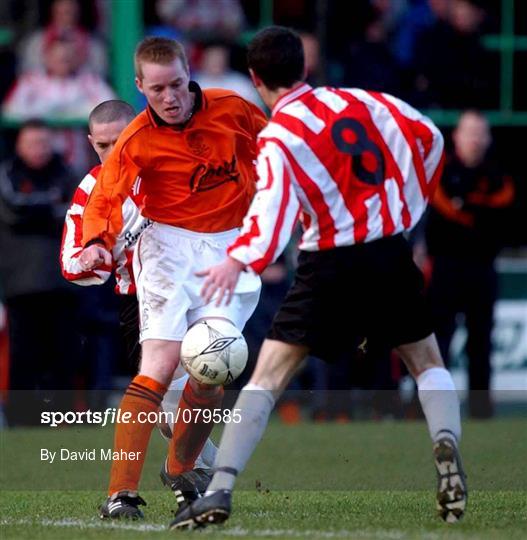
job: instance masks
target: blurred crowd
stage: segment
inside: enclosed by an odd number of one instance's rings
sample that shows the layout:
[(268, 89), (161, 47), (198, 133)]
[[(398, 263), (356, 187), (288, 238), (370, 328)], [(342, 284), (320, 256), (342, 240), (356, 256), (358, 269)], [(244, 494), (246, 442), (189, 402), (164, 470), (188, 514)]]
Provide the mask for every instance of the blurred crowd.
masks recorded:
[[(395, 94), (420, 109), (464, 109), (455, 129), (445, 131), (448, 152), (444, 177), (428, 214), (415, 232), (415, 255), (425, 274), (440, 344), (446, 360), (458, 314), (464, 314), (468, 335), (466, 350), (469, 362), (470, 414), (488, 418), (493, 412), (489, 391), (493, 309), (498, 293), (494, 261), (503, 247), (526, 245), (526, 227), (519, 226), (527, 180), (520, 149), (521, 130), (504, 128), (492, 131), (482, 110), (500, 108), (500, 53), (484, 46), (482, 36), (499, 32), (500, 0), (365, 0), (343, 1), (288, 0), (271, 2), (273, 22), (297, 28), (304, 43), (309, 83), (361, 87)], [(80, 389), (68, 403), (56, 403), (57, 407), (93, 407), (81, 389), (114, 389), (117, 375), (129, 376), (135, 368), (122, 362), (117, 337), (118, 315), (111, 285), (83, 290), (67, 283), (60, 274), (58, 255), (65, 212), (77, 183), (98, 160), (87, 142), (87, 116), (96, 104), (114, 97), (110, 52), (111, 2), (98, 0), (5, 0), (0, 8), (0, 96), (2, 120), (0, 184), (0, 389), (33, 391), (37, 401), (50, 390)], [(202, 86), (228, 88), (262, 106), (245, 70), (244, 43), (260, 23), (265, 0), (158, 0), (143, 2), (145, 34), (172, 37), (184, 43), (190, 57), (192, 77)], [(374, 416), (404, 416), (398, 388), (403, 374), (400, 361), (380, 344), (356, 343), (330, 366), (311, 357), (279, 408), (285, 421), (298, 421), (302, 404), (298, 390), (310, 391), (311, 417), (346, 421), (355, 416), (356, 395), (346, 390), (352, 387), (373, 406)], [(253, 360), (275, 309), (286, 291), (295, 258), (294, 242), (287, 255), (265, 271), (261, 305), (245, 329)], [(4, 399), (9, 424), (32, 422)], [(514, 94), (514, 108), (527, 110), (527, 91)], [(352, 307), (336, 307), (340, 316)], [(137, 111), (144, 105), (137, 93)]]

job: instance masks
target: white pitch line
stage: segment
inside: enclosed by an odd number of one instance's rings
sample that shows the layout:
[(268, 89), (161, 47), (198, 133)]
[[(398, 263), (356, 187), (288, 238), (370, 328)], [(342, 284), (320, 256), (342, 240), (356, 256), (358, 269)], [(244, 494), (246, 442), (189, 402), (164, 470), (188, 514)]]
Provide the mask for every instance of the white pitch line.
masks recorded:
[(94, 520), (68, 519), (55, 520), (47, 519), (38, 520), (24, 519), (13, 520), (9, 519), (2, 519), (0, 522), (1, 525), (39, 525), (53, 527), (78, 527), (82, 529), (88, 528), (91, 529), (95, 528), (100, 529), (121, 529), (143, 531), (147, 532), (156, 531), (162, 531), (167, 530), (167, 526), (143, 523), (128, 523), (120, 521), (119, 523), (113, 522), (106, 522)]
[[(386, 540), (402, 540), (408, 536), (408, 532), (394, 529), (380, 530), (369, 530), (363, 529), (330, 531), (312, 530), (279, 529), (246, 529), (241, 527), (225, 528), (213, 528), (201, 530), (200, 534), (212, 534), (236, 537), (250, 536), (268, 538), (287, 536), (297, 538), (344, 538)], [(118, 529), (139, 531), (141, 532), (168, 531), (167, 525), (140, 523), (112, 522), (99, 520), (65, 519), (58, 520), (44, 519), (40, 520), (22, 519), (4, 519), (0, 520), (0, 525), (39, 525), (51, 527), (77, 527), (81, 529)], [(432, 532), (424, 532), (419, 534), (423, 540), (438, 540), (441, 536)]]
[[(310, 530), (280, 529), (266, 529), (258, 530), (246, 529), (239, 527), (228, 529), (216, 529), (215, 532), (231, 536), (235, 536), (278, 537), (285, 536), (299, 538), (346, 538), (392, 540), (401, 540), (408, 536), (406, 532), (395, 530), (378, 531), (358, 530), (344, 530), (332, 531)], [(437, 537), (429, 540), (435, 540)]]

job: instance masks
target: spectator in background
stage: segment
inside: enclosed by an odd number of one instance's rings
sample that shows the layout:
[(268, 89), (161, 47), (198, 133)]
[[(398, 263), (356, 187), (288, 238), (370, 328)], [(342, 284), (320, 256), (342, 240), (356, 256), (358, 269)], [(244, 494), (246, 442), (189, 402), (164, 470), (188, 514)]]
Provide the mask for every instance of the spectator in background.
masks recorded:
[(112, 90), (100, 76), (83, 69), (77, 43), (71, 40), (57, 38), (47, 44), (44, 54), (44, 71), (36, 71), (22, 75), (16, 82), (14, 87), (5, 101), (3, 107), (3, 112), (6, 117), (17, 120), (23, 120), (37, 116), (49, 119), (76, 120), (85, 119), (94, 106), (103, 101), (113, 98), (114, 94)]
[(364, 32), (359, 39), (351, 41), (344, 50), (344, 54), (341, 58), (341, 63), (343, 67), (343, 74), (342, 85), (347, 86), (360, 87), (367, 90), (387, 92), (396, 94), (400, 93), (401, 82), (396, 63), (387, 42), (388, 34), (381, 11), (371, 6), (369, 15)]
[(85, 64), (89, 70), (102, 76), (106, 76), (108, 66), (107, 55), (104, 45), (97, 39), (80, 26), (80, 7), (77, 0), (54, 0), (50, 7), (50, 19), (45, 28), (36, 31), (23, 40), (19, 51), (20, 63), (20, 72), (34, 71), (39, 69), (45, 62), (46, 51), (50, 44), (58, 39), (64, 39), (75, 43), (79, 64)]
[[(72, 174), (59, 156), (54, 154), (51, 147), (52, 131), (40, 121), (28, 121), (20, 130), (16, 143), (15, 157), (0, 164), (0, 282), (8, 315), (10, 352), (10, 390), (27, 390), (22, 396), (20, 392), (11, 393), (6, 411), (8, 420), (12, 424), (33, 423), (36, 419), (34, 415), (37, 396), (31, 390), (64, 390), (73, 388), (73, 372), (78, 352), (78, 345), (74, 328), (74, 302), (70, 288), (63, 280), (56, 260), (60, 246), (62, 225), (68, 202), (74, 188)], [(58, 399), (46, 405), (52, 409), (57, 409), (66, 404)]]
[(449, 108), (466, 108), (471, 107), (492, 108), (497, 106), (497, 82), (499, 78), (495, 56), (481, 46), (481, 31), (486, 20), (486, 14), (482, 0), (450, 0), (447, 20), (440, 18), (417, 38), (414, 64), (415, 74), (413, 94), (411, 98), (416, 105)]
[(195, 79), (202, 88), (221, 88), (235, 91), (245, 99), (261, 107), (262, 103), (249, 77), (231, 69), (229, 60), (230, 52), (227, 44), (217, 43), (212, 43), (204, 47), (201, 57), (200, 68), (195, 77)]
[[(74, 41), (63, 39), (57, 39), (47, 44), (44, 59), (44, 71), (35, 71), (20, 76), (4, 102), (2, 110), (4, 117), (17, 121), (23, 121), (37, 116), (48, 120), (76, 120), (83, 123), (91, 110), (99, 103), (114, 97), (114, 92), (99, 75), (83, 70), (80, 61), (82, 57), (78, 50), (78, 44)], [(64, 129), (57, 132), (54, 141), (58, 150), (65, 155), (67, 162), (77, 168), (88, 167), (88, 156), (89, 148), (86, 141), (85, 129)]]
[(398, 27), (394, 29), (394, 33), (392, 41), (393, 47), (393, 53), (401, 67), (408, 68), (413, 64), (416, 51), (416, 43), (422, 33), (426, 31), (438, 21), (447, 21), (448, 19), (450, 0), (415, 0), (401, 17)]
[(370, 0), (370, 3), (380, 15), (382, 19), (383, 26), (391, 33), (393, 29), (399, 25), (401, 19), (408, 9), (408, 5), (412, 0)]
[(304, 52), (306, 75), (306, 83), (313, 85), (323, 84), (321, 71), (320, 60), (320, 44), (317, 36), (309, 32), (301, 32), (299, 33)]
[(200, 0), (157, 0), (157, 12), (160, 18), (165, 24), (174, 28), (184, 36), (185, 40), (192, 41), (201, 41), (215, 39), (230, 41), (238, 37), (243, 28), (245, 21), (244, 15), (239, 0)]
[(497, 295), (497, 275), (494, 266), (495, 259), (504, 242), (504, 214), (513, 202), (515, 190), (512, 179), (504, 174), (488, 153), (492, 140), (489, 125), (485, 117), (478, 112), (469, 110), (462, 114), (453, 133), (454, 153), (447, 162), (442, 180), (435, 194), (425, 228), (425, 234), (428, 252), (432, 256), (433, 264), (429, 292), (434, 317), (435, 329), (442, 355), (448, 361), (449, 346), (456, 326), (456, 315), (464, 313), (467, 332), (466, 353), (468, 357), (469, 395), (470, 414), (474, 417), (483, 418), (492, 416), (492, 405), (489, 391), (491, 372), (490, 357), (492, 346), (493, 310)]

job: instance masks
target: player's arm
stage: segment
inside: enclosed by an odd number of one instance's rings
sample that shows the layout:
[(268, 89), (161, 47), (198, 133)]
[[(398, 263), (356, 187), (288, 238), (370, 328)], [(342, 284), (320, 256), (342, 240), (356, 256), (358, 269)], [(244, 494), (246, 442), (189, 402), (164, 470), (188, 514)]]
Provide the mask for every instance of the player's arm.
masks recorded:
[(62, 274), (65, 279), (80, 286), (100, 285), (107, 281), (111, 272), (111, 266), (104, 266), (91, 270), (86, 270), (81, 262), (80, 257), (83, 250), (82, 241), (82, 236), (83, 216), (86, 202), (97, 180), (89, 173), (79, 185), (75, 192), (70, 206), (67, 211), (63, 228), (62, 240), (60, 254), (60, 261)]
[(247, 151), (247, 155), (240, 156), (240, 160), (247, 160), (247, 163), (255, 163), (258, 155), (258, 146), (257, 137), (267, 124), (268, 120), (265, 114), (259, 107), (252, 103), (239, 97), (231, 101), (232, 108), (230, 112), (235, 118), (237, 123), (246, 135), (248, 140)]
[(207, 303), (218, 292), (216, 304), (220, 305), (225, 297), (228, 305), (234, 291), (240, 272), (246, 267), (257, 273), (261, 273), (270, 264), (275, 261), (285, 248), (290, 238), (296, 222), (300, 205), (291, 179), (293, 173), (282, 149), (272, 142), (267, 142), (260, 152), (257, 163), (258, 184), (256, 194), (244, 220), (242, 229), (237, 239), (228, 249), (228, 258), (221, 264), (196, 274), (205, 278), (201, 294)]
[[(439, 184), (444, 166), (444, 138), (438, 127), (434, 124), (432, 120), (402, 100), (388, 94), (380, 94), (396, 119), (401, 118), (417, 142), (419, 153), (422, 159), (422, 167), (424, 175), (424, 180), (423, 197), (428, 200), (433, 194)], [(418, 175), (421, 173), (416, 171)]]
[(429, 131), (430, 145), (428, 151), (425, 151), (424, 158), (424, 167), (427, 180), (429, 187), (427, 198), (430, 199), (439, 185), (444, 168), (445, 161), (444, 138), (438, 127), (427, 117), (422, 114), (420, 121), (420, 125), (425, 126)]
[(249, 109), (249, 113), (251, 120), (251, 125), (255, 138), (264, 128), (268, 124), (268, 119), (264, 113), (259, 107), (254, 104), (250, 102), (246, 102)]
[(84, 214), (82, 243), (90, 262), (102, 257), (106, 259), (106, 255), (112, 248), (123, 227), (122, 204), (129, 194), (134, 183), (141, 170), (142, 157), (148, 150), (148, 145), (141, 141), (139, 137), (132, 137), (118, 142), (103, 166), (99, 174), (98, 180), (88, 200)]
[(286, 247), (296, 223), (300, 206), (292, 180), (293, 172), (291, 167), (282, 148), (276, 142), (268, 141), (263, 145), (259, 154), (256, 167), (258, 180), (257, 185), (257, 191), (246, 216), (239, 237), (228, 249), (228, 254), (259, 274), (270, 264), (274, 262)]

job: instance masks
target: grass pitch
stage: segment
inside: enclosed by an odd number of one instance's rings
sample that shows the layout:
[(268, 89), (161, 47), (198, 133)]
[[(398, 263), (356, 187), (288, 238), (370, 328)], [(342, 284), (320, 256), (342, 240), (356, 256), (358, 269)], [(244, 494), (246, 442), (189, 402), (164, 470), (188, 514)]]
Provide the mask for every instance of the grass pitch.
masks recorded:
[(52, 464), (40, 460), (42, 448), (58, 451), (64, 448), (76, 450), (111, 447), (112, 430), (99, 428), (19, 429), (0, 432), (0, 538), (5, 539), (83, 539), (188, 538), (316, 538), (401, 539), (524, 539), (527, 535), (527, 419), (498, 419), (488, 422), (465, 422), (462, 451), (470, 489), (469, 507), (465, 518), (460, 524), (446, 525), (435, 516), (435, 480), (430, 443), (424, 422), (398, 423), (304, 424), (288, 427), (272, 422), (246, 471), (240, 478), (234, 500), (234, 514), (225, 525), (198, 532), (178, 533), (166, 530), (174, 504), (172, 494), (161, 488), (158, 473), (167, 445), (154, 433), (143, 475), (141, 495), (148, 501), (143, 522), (102, 522), (97, 516), (97, 506), (104, 500), (109, 462), (93, 461), (56, 461)]

